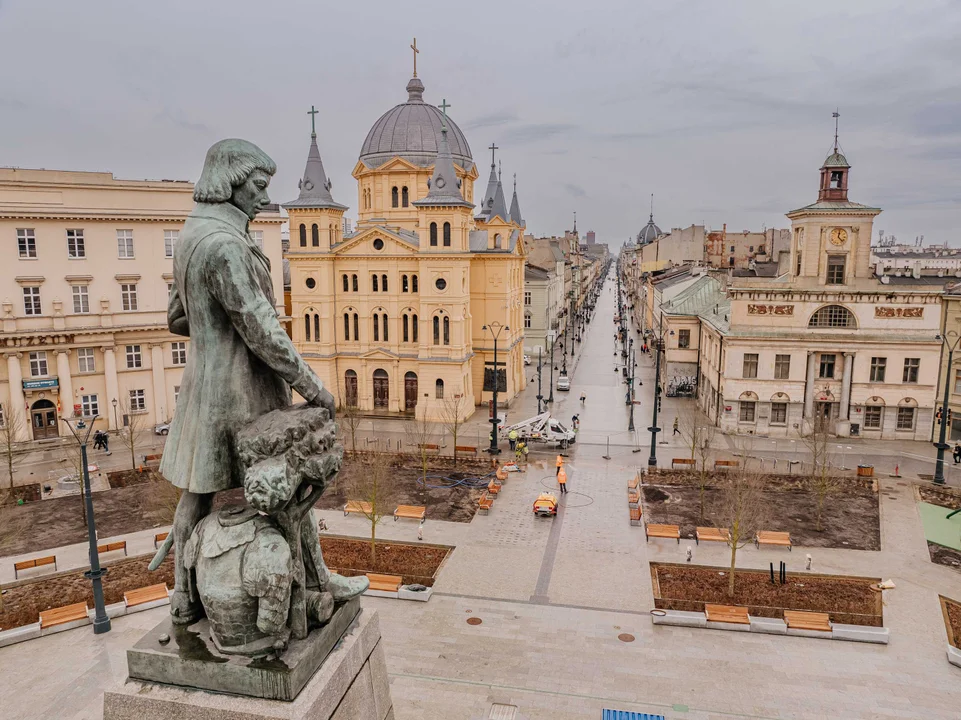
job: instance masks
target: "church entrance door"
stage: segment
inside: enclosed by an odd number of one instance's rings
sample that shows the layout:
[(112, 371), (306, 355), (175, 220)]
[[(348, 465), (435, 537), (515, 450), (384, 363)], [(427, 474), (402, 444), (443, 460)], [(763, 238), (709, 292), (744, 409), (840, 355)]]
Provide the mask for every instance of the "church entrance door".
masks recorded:
[(386, 371), (379, 369), (374, 371), (373, 378), (374, 409), (387, 410), (389, 406), (389, 377)]
[(405, 412), (410, 413), (415, 412), (417, 401), (418, 378), (415, 372), (407, 372), (405, 375)]

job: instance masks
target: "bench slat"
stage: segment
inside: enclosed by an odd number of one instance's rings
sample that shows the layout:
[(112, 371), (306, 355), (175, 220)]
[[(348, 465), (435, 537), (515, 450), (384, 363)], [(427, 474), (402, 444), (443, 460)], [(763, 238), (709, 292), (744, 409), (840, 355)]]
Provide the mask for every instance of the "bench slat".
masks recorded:
[(394, 519), (401, 518), (406, 518), (415, 519), (423, 521), (426, 516), (426, 507), (422, 506), (415, 506), (399, 505), (394, 512)]
[(646, 537), (677, 539), (679, 544), (680, 530), (678, 525), (658, 524), (649, 524), (645, 526)]
[(708, 621), (738, 624), (750, 624), (748, 609), (742, 606), (734, 606), (705, 604), (705, 614)]
[(758, 548), (761, 544), (781, 546), (785, 546), (792, 550), (793, 545), (790, 536), (790, 532), (772, 531), (757, 531), (755, 538), (755, 543)]
[(396, 592), (402, 583), (402, 577), (400, 576), (371, 573), (366, 573), (370, 583), (370, 589), (388, 592)]
[(702, 527), (697, 527), (695, 536), (696, 542), (705, 541), (728, 542), (730, 537), (729, 529), (724, 528)]
[(86, 602), (81, 602), (40, 612), (40, 619), (41, 629), (87, 618), (88, 609)]
[(798, 611), (784, 610), (783, 615), (788, 628), (793, 629), (820, 631), (830, 632), (832, 630), (829, 615), (826, 613), (822, 613), (806, 611)]
[(131, 607), (161, 599), (168, 597), (168, 590), (165, 582), (128, 591), (124, 593), (124, 602), (127, 607)]
[(372, 507), (371, 503), (362, 501), (352, 501), (347, 502), (344, 507), (344, 514), (345, 516), (351, 513), (372, 514)]

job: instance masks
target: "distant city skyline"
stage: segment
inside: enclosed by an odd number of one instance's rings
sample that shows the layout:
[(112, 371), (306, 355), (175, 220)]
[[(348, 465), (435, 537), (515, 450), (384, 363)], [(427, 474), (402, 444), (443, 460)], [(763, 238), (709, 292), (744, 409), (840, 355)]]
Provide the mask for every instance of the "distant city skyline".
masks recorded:
[(783, 214), (816, 199), (819, 166), (833, 145), (835, 107), (840, 109), (840, 146), (852, 164), (851, 199), (884, 209), (875, 227), (909, 245), (920, 234), (930, 243), (955, 245), (961, 212), (961, 78), (955, 73), (961, 9), (954, 3), (860, 0), (782, 5), (759, 2), (618, 3), (571, 23), (581, 4), (552, 12), (496, 0), (468, 11), (418, 3), (327, 6), (284, 0), (271, 4), (269, 16), (254, 2), (142, 5), (47, 3), (1, 0), (0, 39), (13, 62), (0, 69), (0, 166), (111, 171), (118, 177), (197, 179), (205, 149), (220, 137), (246, 137), (263, 147), (279, 164), (270, 195), (277, 203), (295, 198), (310, 134), (309, 108), (315, 104), (318, 140), (335, 198), (358, 216), (356, 186), (351, 173), (368, 130), (382, 114), (407, 97), (404, 88), (413, 71), (411, 41), (417, 36), (418, 72), (432, 105), (448, 99), (451, 117), (467, 136), (483, 187), (490, 162), (486, 147), (495, 141), (508, 179), (516, 172), (520, 198), (531, 235), (562, 235), (577, 210), (580, 231), (592, 230), (614, 249), (646, 224), (653, 192), (655, 220), (663, 230), (697, 224), (736, 231), (789, 226)]

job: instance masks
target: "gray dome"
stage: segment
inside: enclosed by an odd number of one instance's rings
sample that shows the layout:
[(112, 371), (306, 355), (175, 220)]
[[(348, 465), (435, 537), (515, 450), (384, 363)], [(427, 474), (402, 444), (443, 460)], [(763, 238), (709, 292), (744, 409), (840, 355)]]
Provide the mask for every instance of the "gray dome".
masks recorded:
[[(369, 132), (363, 144), (359, 159), (369, 167), (378, 167), (397, 155), (417, 166), (427, 167), (433, 164), (439, 148), (443, 115), (439, 109), (423, 101), (424, 84), (416, 77), (411, 79), (407, 86), (409, 97), (407, 102), (396, 106), (378, 119)], [(464, 135), (457, 125), (448, 116), (447, 120), (448, 130), (447, 138), (453, 161), (466, 170), (473, 168), (473, 162), (469, 146)]]
[(637, 235), (638, 244), (646, 244), (652, 242), (662, 234), (661, 229), (653, 222), (653, 215), (651, 215), (648, 222)]

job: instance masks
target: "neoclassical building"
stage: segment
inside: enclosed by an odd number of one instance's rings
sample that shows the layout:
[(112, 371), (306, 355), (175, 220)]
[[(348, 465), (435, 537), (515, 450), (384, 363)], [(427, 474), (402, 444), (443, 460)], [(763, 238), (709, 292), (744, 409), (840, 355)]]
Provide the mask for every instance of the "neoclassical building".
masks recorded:
[(821, 166), (818, 201), (787, 213), (791, 226), (790, 250), (781, 254), (777, 277), (731, 277), (725, 292), (715, 283), (716, 298), (698, 298), (699, 334), (688, 347), (698, 355), (698, 403), (724, 431), (775, 436), (795, 436), (808, 433), (820, 415), (837, 436), (923, 440), (930, 439), (939, 366), (940, 293), (946, 278), (878, 277), (870, 263), (873, 220), (882, 210), (848, 200), (850, 165), (836, 147)]
[(284, 205), (290, 221), (290, 292), (294, 344), (342, 405), (356, 406), (366, 413), (407, 414), (436, 421), (458, 396), (463, 417), (473, 414), (475, 406), (490, 401), (494, 387), (494, 330), (500, 328), (497, 338), (498, 403), (508, 403), (524, 387), (523, 346), (524, 227), (518, 210), (512, 219), (493, 157), (487, 190), (475, 215), (474, 182), (479, 176), (465, 135), (442, 110), (424, 101), (424, 85), (415, 74), (407, 86), (408, 100), (385, 113), (368, 132), (352, 175), (357, 180), (358, 222), (352, 234), (344, 235), (342, 220), (346, 207), (333, 200), (314, 132), (298, 198)]

